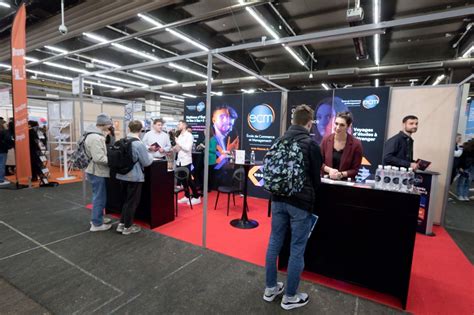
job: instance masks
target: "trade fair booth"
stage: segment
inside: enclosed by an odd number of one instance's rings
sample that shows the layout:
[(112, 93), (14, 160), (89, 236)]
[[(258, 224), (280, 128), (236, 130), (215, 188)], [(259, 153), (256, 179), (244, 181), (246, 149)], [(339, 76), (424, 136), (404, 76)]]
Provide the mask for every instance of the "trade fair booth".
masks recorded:
[[(265, 265), (265, 255), (271, 228), (271, 197), (263, 188), (263, 160), (266, 153), (291, 124), (292, 115), (296, 106), (304, 104), (315, 110), (314, 124), (311, 136), (318, 144), (325, 135), (332, 133), (336, 113), (350, 111), (354, 118), (350, 133), (362, 142), (363, 150), (362, 165), (356, 177), (341, 181), (323, 178), (314, 207), (319, 219), (307, 245), (303, 278), (405, 310), (422, 297), (431, 303), (439, 303), (437, 294), (430, 292), (429, 282), (444, 282), (450, 275), (428, 265), (436, 262), (437, 257), (432, 247), (445, 246), (446, 232), (433, 226), (443, 224), (459, 117), (469, 85), (345, 88), (317, 90), (290, 90), (227, 58), (224, 53), (275, 46), (288, 46), (381, 34), (389, 27), (406, 27), (420, 22), (463, 16), (463, 12), (454, 10), (444, 14), (434, 14), (336, 30), (319, 32), (253, 43), (249, 43), (80, 74), (73, 82), (73, 99), (48, 103), (48, 118), (57, 140), (51, 143), (64, 150), (51, 157), (63, 162), (64, 179), (74, 176), (82, 180), (84, 204), (90, 207), (86, 198), (86, 183), (84, 174), (69, 173), (68, 156), (78, 138), (99, 113), (109, 113), (116, 123), (117, 138), (125, 136), (127, 123), (134, 119), (136, 103), (123, 100), (97, 102), (85, 96), (84, 83), (90, 77), (101, 76), (101, 82), (111, 83), (104, 75), (120, 71), (138, 70), (192, 58), (207, 56), (207, 78), (206, 97), (183, 98), (184, 119), (192, 129), (196, 147), (201, 144), (208, 149), (212, 138), (217, 144), (216, 165), (209, 165), (209, 150), (193, 152), (193, 177), (200, 182), (204, 203), (192, 206), (175, 202), (182, 192), (175, 189), (177, 176), (173, 159), (155, 161), (145, 169), (145, 182), (136, 217), (141, 225), (153, 231), (261, 266)], [(382, 164), (384, 141), (401, 131), (402, 117), (413, 114), (419, 118), (418, 132), (414, 134), (414, 157), (432, 162), (427, 170), (416, 172), (414, 182), (417, 189), (413, 192), (374, 189), (375, 171)], [(213, 82), (212, 74), (214, 57), (277, 89), (270, 92), (216, 95), (212, 90)], [(108, 189), (107, 213), (114, 215), (120, 214), (120, 193), (112, 177)], [(129, 40), (138, 34), (133, 34), (85, 48), (82, 52)], [(289, 245), (287, 241), (279, 257), (279, 269), (285, 271), (289, 256)], [(217, 191), (208, 192), (210, 167), (214, 171)], [(165, 26), (158, 26), (139, 35), (157, 33), (165, 30)], [(126, 88), (149, 93), (151, 89), (124, 84)], [(168, 92), (151, 91), (176, 100), (176, 95)], [(226, 119), (227, 131), (221, 136), (221, 119)], [(243, 161), (238, 162), (237, 154), (244, 150)]]

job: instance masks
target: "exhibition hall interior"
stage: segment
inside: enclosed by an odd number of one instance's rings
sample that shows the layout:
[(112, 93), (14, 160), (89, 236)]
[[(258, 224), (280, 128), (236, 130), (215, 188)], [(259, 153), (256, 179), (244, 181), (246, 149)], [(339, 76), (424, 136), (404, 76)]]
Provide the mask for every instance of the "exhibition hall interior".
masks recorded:
[(282, 314), (288, 311), (304, 314), (468, 314), (474, 314), (474, 91), (474, 3), (468, 0), (137, 0), (131, 1), (53, 0), (0, 0), (0, 314)]

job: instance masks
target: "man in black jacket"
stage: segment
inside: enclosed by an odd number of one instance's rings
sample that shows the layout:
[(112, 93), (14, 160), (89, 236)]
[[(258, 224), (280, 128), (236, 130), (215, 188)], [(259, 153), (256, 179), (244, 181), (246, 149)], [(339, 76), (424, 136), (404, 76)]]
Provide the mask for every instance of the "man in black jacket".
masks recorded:
[(304, 156), (305, 179), (303, 190), (289, 197), (272, 195), (272, 229), (266, 257), (266, 287), (263, 298), (268, 302), (272, 301), (285, 290), (282, 282), (277, 282), (277, 257), (283, 244), (287, 229), (291, 228), (291, 249), (289, 261), (287, 287), (280, 306), (287, 310), (304, 306), (310, 301), (307, 293), (297, 293), (301, 273), (304, 267), (304, 254), (312, 224), (312, 213), (318, 187), (320, 183), (320, 170), (323, 163), (319, 146), (311, 138), (309, 133), (313, 124), (314, 111), (308, 105), (299, 105), (294, 112), (292, 124), (283, 137), (296, 138)]
[(399, 167), (411, 168), (415, 171), (419, 166), (413, 161), (413, 147), (414, 141), (411, 136), (418, 130), (418, 118), (412, 114), (403, 118), (403, 130), (396, 135), (387, 140), (384, 146), (383, 164)]

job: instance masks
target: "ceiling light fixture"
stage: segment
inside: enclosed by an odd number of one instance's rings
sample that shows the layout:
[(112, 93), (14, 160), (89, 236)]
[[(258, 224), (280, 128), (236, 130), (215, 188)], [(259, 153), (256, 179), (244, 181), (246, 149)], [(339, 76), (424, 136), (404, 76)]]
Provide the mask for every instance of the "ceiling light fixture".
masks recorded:
[(197, 96), (191, 94), (185, 93), (184, 93), (181, 95), (192, 98), (197, 98)]
[(447, 77), (443, 74), (439, 76), (438, 76), (435, 81), (432, 85), (433, 86), (434, 86), (438, 85), (441, 81), (445, 79)]
[(171, 67), (187, 72), (203, 78), (207, 79), (207, 75), (200, 73), (196, 71), (190, 69), (186, 67), (173, 63), (172, 63), (167, 64)]
[(24, 59), (31, 62), (35, 62), (40, 61), (38, 59), (26, 56), (25, 55)]
[(0, 6), (8, 8), (12, 8), (11, 7), (8, 3), (2, 2), (0, 2)]
[(123, 87), (111, 85), (97, 82), (85, 80), (84, 83), (98, 86), (110, 88), (117, 90), (115, 91), (120, 91), (124, 89)]
[(325, 90), (329, 90), (330, 89), (328, 85), (326, 83), (322, 83), (321, 85)]
[(374, 85), (376, 86), (374, 87), (379, 87), (380, 82), (378, 78), (376, 79), (375, 80)]
[(211, 95), (222, 96), (223, 94), (223, 92), (215, 92), (211, 91)]
[(26, 69), (26, 71), (32, 73), (36, 76), (41, 75), (48, 77), (50, 77), (65, 80), (71, 81), (74, 79), (71, 77), (69, 77), (55, 74), (51, 73), (44, 72), (35, 70)]
[(254, 89), (241, 89), (242, 92), (247, 94), (251, 94), (255, 93), (256, 90)]
[[(374, 61), (375, 65), (379, 66), (380, 62), (380, 34), (375, 34), (374, 37)], [(373, 19), (375, 24), (381, 23), (380, 22), (380, 17), (381, 13), (380, 4), (380, 0), (372, 0), (373, 2)]]
[[(245, 7), (246, 11), (250, 13), (255, 20), (276, 40), (280, 39), (280, 37), (268, 24), (259, 14), (255, 9), (250, 7)], [(293, 49), (289, 47), (284, 44), (281, 45), (285, 48), (285, 49), (300, 65), (305, 66), (305, 63), (301, 58)], [(245, 3), (241, 0), (239, 4), (243, 4)]]
[[(157, 61), (160, 59), (156, 57), (151, 55), (137, 50), (123, 45), (118, 43), (112, 43), (111, 45), (121, 50), (129, 52), (135, 55), (137, 55), (141, 56), (150, 60)], [(110, 41), (105, 38), (91, 33), (86, 33), (86, 31), (83, 35), (93, 40), (103, 43), (109, 43)]]
[(173, 84), (177, 84), (178, 82), (174, 80), (173, 80), (163, 77), (149, 73), (138, 70), (133, 70), (132, 72), (148, 77), (159, 80), (165, 81)]
[[(195, 46), (204, 51), (209, 51), (209, 49), (203, 45), (187, 36), (179, 32), (169, 28), (166, 28), (166, 31), (183, 40)], [(148, 16), (142, 14), (138, 14), (138, 17), (154, 25), (159, 27), (163, 26), (163, 24), (156, 20)]]
[(160, 98), (171, 100), (175, 101), (184, 102), (184, 99), (180, 98), (167, 96), (165, 95), (160, 95)]
[(6, 64), (0, 64), (0, 68), (1, 67), (8, 69), (12, 69), (10, 68), (12, 67)]
[(53, 51), (65, 54), (69, 52), (67, 50), (52, 46), (43, 46), (46, 48)]
[(470, 58), (471, 55), (474, 51), (474, 43), (467, 51), (463, 53), (462, 58)]
[(95, 76), (99, 77), (116, 81), (133, 85), (136, 85), (144, 88), (148, 88), (149, 86), (149, 85), (142, 83), (137, 82), (124, 79), (116, 77), (103, 74), (95, 74)]

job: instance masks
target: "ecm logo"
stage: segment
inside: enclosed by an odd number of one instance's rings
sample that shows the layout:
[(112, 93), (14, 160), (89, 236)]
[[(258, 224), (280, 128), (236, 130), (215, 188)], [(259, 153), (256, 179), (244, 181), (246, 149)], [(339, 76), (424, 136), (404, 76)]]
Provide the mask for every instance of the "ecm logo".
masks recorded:
[(255, 131), (262, 131), (267, 129), (271, 126), (275, 119), (275, 113), (273, 109), (270, 105), (266, 104), (262, 104), (254, 107), (250, 112), (248, 116), (248, 123), (250, 128)]
[(365, 98), (362, 103), (363, 107), (367, 109), (371, 109), (375, 107), (379, 104), (380, 100), (378, 96), (374, 94), (366, 97)]
[(205, 109), (205, 105), (204, 102), (200, 102), (198, 103), (196, 108), (198, 112), (200, 112), (204, 110)]

